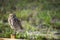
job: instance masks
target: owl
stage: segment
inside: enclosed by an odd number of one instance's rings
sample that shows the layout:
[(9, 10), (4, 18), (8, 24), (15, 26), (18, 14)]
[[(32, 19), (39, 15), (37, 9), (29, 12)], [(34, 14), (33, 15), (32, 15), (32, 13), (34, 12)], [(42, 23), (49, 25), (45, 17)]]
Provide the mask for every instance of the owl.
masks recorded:
[(23, 30), (23, 28), (21, 24), (21, 21), (17, 18), (15, 14), (9, 14), (8, 21), (9, 24), (11, 28), (12, 29), (16, 32), (20, 32), (18, 31)]

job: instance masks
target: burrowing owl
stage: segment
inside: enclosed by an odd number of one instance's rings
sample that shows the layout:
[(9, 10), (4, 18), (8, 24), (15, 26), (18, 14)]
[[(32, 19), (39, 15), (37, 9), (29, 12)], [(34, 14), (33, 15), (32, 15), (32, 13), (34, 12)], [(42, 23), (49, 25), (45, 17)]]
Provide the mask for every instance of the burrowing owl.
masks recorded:
[(8, 21), (9, 24), (12, 29), (16, 32), (17, 32), (23, 29), (22, 24), (21, 26), (21, 21), (17, 19), (17, 18), (15, 14), (9, 14)]

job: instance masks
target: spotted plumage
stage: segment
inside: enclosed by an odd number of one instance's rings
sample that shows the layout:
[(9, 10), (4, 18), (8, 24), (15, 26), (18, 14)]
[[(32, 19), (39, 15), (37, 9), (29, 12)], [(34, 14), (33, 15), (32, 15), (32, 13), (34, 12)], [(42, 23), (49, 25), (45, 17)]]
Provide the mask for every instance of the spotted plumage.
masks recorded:
[(9, 14), (8, 21), (9, 24), (11, 28), (12, 29), (16, 32), (17, 32), (23, 29), (22, 24), (21, 26), (21, 21), (17, 18), (15, 14)]

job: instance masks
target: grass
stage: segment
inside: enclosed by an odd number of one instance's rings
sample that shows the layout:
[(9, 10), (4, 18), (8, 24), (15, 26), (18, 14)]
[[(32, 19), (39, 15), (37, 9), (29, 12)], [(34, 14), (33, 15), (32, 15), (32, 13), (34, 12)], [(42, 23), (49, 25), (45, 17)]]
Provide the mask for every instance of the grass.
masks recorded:
[[(59, 20), (60, 20), (60, 8), (58, 7), (59, 5), (58, 3), (53, 3), (51, 1), (47, 1), (47, 0), (40, 0), (36, 2), (31, 0), (29, 1), (29, 0), (20, 0), (20, 1), (18, 1), (17, 3), (13, 4), (13, 2), (15, 2), (15, 1), (10, 0), (10, 2), (9, 3), (7, 2), (7, 5), (6, 8), (3, 10), (2, 11), (0, 15), (0, 20), (2, 20), (4, 22), (0, 23), (0, 32), (2, 32), (2, 34), (0, 35), (0, 37), (10, 37), (10, 34), (12, 34), (13, 30), (9, 27), (8, 23), (6, 26), (5, 24), (4, 21), (6, 21), (7, 24), (7, 19), (8, 19), (9, 12), (11, 13), (11, 12), (15, 12), (18, 19), (20, 19), (25, 22), (22, 25), (24, 27), (25, 31), (38, 31), (38, 30), (40, 31), (40, 28), (37, 28), (37, 27), (40, 24), (44, 25), (45, 27), (49, 28), (49, 27), (52, 27), (53, 30), (53, 26), (55, 27), (59, 27), (60, 26), (60, 21)], [(21, 32), (20, 34), (16, 34), (16, 38), (25, 38), (30, 40), (30, 38), (29, 35), (27, 36), (27, 34), (25, 33), (22, 34)], [(37, 38), (33, 38), (37, 40), (44, 40), (44, 37), (36, 36), (32, 35)], [(10, 8), (12, 7), (12, 5), (13, 5), (13, 7), (16, 7), (18, 9), (14, 10)], [(52, 20), (56, 20), (56, 21), (54, 21), (54, 23), (53, 23), (54, 25), (52, 25), (52, 23), (51, 22)], [(27, 21), (28, 18), (30, 19), (29, 22)], [(29, 17), (30, 14), (33, 14)], [(46, 24), (47, 26), (45, 26)], [(36, 16), (35, 13), (36, 13)], [(4, 11), (4, 10), (6, 10)], [(6, 11), (6, 13), (5, 12)], [(8, 12), (8, 11), (10, 11)], [(31, 17), (31, 16), (33, 16)], [(11, 5), (12, 4), (12, 5)], [(4, 14), (3, 14), (4, 13)], [(34, 15), (35, 15), (35, 16)], [(31, 19), (30, 18), (31, 18)], [(9, 35), (9, 36), (8, 36)]]

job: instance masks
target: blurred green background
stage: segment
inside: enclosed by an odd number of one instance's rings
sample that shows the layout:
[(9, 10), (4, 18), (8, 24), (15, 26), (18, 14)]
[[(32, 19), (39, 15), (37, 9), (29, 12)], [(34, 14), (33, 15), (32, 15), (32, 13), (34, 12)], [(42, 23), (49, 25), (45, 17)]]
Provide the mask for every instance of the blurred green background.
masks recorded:
[[(1, 33), (0, 37), (10, 37), (10, 33), (11, 35), (13, 31), (10, 27), (7, 20), (8, 20), (8, 15), (11, 13), (16, 13), (17, 18), (20, 19), (21, 19), (22, 23), (21, 21), (23, 27), (27, 30), (25, 31), (30, 31), (28, 30), (33, 31), (40, 31), (41, 29), (40, 28), (44, 29), (47, 28), (51, 27), (53, 30), (59, 30), (60, 28), (60, 0), (0, 0), (0, 35)], [(21, 38), (21, 36), (23, 36), (25, 37), (23, 38), (27, 38), (27, 37), (26, 33), (25, 33), (21, 35), (19, 34), (18, 33), (16, 38)], [(37, 40), (39, 38), (38, 36)], [(19, 35), (20, 35), (20, 36), (19, 37)], [(24, 36), (24, 35), (25, 35), (26, 36)], [(42, 39), (41, 38), (41, 40), (42, 40)]]

